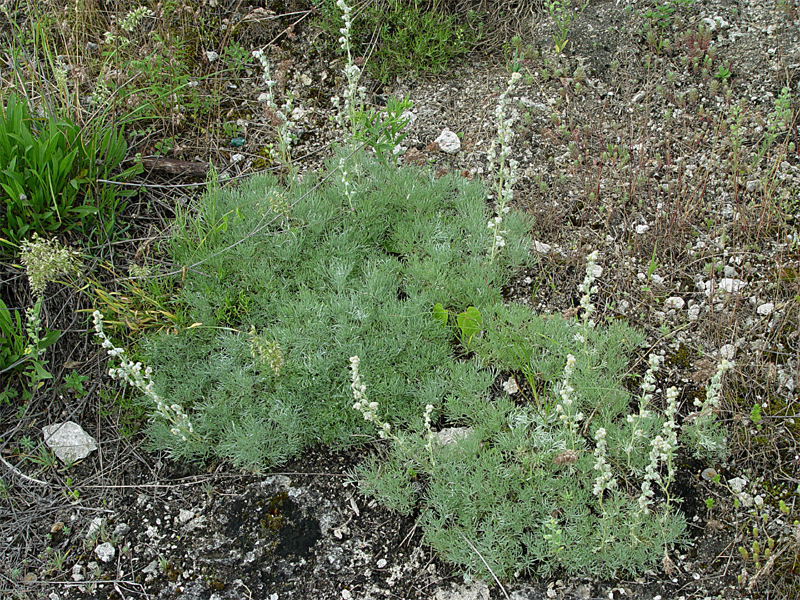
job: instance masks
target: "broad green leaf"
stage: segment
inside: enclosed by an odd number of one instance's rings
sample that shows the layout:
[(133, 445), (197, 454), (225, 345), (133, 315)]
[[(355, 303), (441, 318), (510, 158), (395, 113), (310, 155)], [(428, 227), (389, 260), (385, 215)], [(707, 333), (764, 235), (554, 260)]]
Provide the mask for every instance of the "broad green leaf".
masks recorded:
[(439, 322), (443, 326), (447, 325), (449, 313), (443, 306), (441, 303), (437, 303), (432, 310), (432, 315), (435, 320)]

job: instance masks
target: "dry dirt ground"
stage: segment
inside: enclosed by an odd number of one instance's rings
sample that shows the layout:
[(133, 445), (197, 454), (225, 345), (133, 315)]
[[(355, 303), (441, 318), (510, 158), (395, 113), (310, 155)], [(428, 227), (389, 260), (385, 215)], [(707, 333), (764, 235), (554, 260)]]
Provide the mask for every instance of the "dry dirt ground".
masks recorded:
[[(667, 357), (664, 384), (680, 385), (685, 406), (702, 394), (719, 358), (730, 355), (736, 364), (721, 415), (729, 429), (730, 460), (712, 465), (684, 458), (675, 490), (691, 525), (689, 543), (670, 554), (670, 561), (634, 580), (602, 581), (574, 576), (545, 582), (522, 578), (502, 583), (469, 581), (422, 546), (414, 518), (399, 518), (359, 494), (346, 473), (373, 448), (334, 453), (318, 449), (276, 471), (257, 476), (233, 472), (225, 465), (186, 466), (148, 449), (140, 437), (123, 435), (120, 412), (101, 390), (110, 386), (78, 305), (65, 291), (48, 298), (49, 318), (67, 332), (52, 361), (89, 375), (85, 395), (65, 391), (33, 401), (21, 419), (4, 409), (1, 476), (7, 488), (0, 502), (0, 593), (6, 597), (230, 599), (467, 598), (792, 598), (798, 589), (800, 533), (792, 524), (800, 515), (796, 382), (800, 379), (800, 344), (797, 333), (800, 255), (796, 216), (800, 178), (800, 139), (794, 119), (777, 124), (779, 138), (759, 161), (750, 163), (775, 124), (775, 101), (784, 86), (792, 89), (795, 116), (800, 78), (800, 32), (796, 2), (706, 0), (679, 9), (664, 32), (646, 36), (645, 3), (592, 2), (572, 26), (564, 56), (552, 53), (552, 22), (540, 8), (526, 18), (515, 61), (509, 52), (475, 53), (438, 78), (408, 77), (374, 89), (376, 103), (390, 94), (408, 95), (415, 106), (403, 161), (474, 177), (485, 176), (487, 151), (495, 132), (494, 110), (513, 61), (525, 75), (508, 108), (517, 116), (513, 155), (520, 163), (515, 205), (534, 214), (539, 268), (521, 274), (507, 296), (542, 313), (572, 310), (588, 252), (599, 249), (603, 270), (597, 302), (602, 313), (628, 319), (648, 332), (651, 348)], [(295, 154), (300, 169), (315, 168), (341, 133), (330, 126), (330, 97), (339, 91), (341, 63), (313, 49), (318, 31), (304, 25), (266, 50), (281, 67), (278, 77), (300, 107)], [(176, 145), (173, 159), (210, 159), (229, 176), (245, 175), (265, 166), (261, 150), (275, 136), (258, 105), (259, 73), (238, 89), (246, 143), (240, 148), (203, 149), (190, 137)], [(100, 444), (96, 453), (70, 469), (38, 464), (20, 452), (23, 436), (41, 442), (41, 426), (68, 418), (79, 422)], [(169, 188), (145, 188), (131, 217), (150, 238), (167, 228), (172, 205), (192, 202)], [(755, 513), (702, 474), (711, 467), (726, 478), (747, 477), (745, 492), (764, 500)], [(432, 142), (445, 127), (459, 134), (462, 146), (456, 155), (443, 154)], [(768, 536), (777, 542), (771, 558), (754, 564), (752, 526), (758, 525), (762, 549)], [(115, 552), (106, 563), (96, 553), (100, 545)], [(156, 244), (133, 242), (150, 253)], [(714, 77), (723, 65), (731, 77)], [(750, 549), (745, 561), (738, 547)]]

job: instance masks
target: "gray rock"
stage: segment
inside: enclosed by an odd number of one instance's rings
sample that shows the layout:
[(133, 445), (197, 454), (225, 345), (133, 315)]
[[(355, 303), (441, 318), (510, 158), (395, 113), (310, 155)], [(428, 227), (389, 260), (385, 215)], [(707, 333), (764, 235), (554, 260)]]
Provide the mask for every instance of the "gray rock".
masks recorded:
[(401, 115), (400, 119), (407, 121), (408, 126), (413, 125), (417, 118), (416, 114), (406, 109)]
[(690, 321), (697, 321), (701, 312), (702, 308), (699, 304), (695, 304), (688, 309), (688, 317)]
[(95, 517), (89, 525), (86, 535), (86, 540), (91, 540), (97, 537), (104, 526), (107, 522), (105, 518), (101, 517)]
[(74, 462), (85, 458), (93, 451), (97, 449), (96, 440), (90, 436), (76, 423), (71, 420), (60, 424), (49, 425), (42, 428), (46, 445), (51, 448), (59, 459), (66, 463)]
[(116, 538), (123, 538), (129, 533), (131, 529), (129, 525), (125, 523), (118, 523), (113, 531), (113, 536)]

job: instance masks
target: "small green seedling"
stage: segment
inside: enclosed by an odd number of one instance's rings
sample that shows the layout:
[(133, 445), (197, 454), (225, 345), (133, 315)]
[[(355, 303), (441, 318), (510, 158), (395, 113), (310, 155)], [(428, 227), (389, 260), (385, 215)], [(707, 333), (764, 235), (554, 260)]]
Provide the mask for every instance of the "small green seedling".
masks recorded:
[[(456, 323), (460, 333), (459, 340), (469, 352), (472, 339), (483, 329), (482, 316), (479, 310), (473, 306), (469, 306), (464, 312), (456, 314)], [(449, 318), (449, 311), (446, 310), (441, 303), (437, 303), (433, 308), (432, 313), (435, 320), (442, 324), (442, 326), (447, 326)]]

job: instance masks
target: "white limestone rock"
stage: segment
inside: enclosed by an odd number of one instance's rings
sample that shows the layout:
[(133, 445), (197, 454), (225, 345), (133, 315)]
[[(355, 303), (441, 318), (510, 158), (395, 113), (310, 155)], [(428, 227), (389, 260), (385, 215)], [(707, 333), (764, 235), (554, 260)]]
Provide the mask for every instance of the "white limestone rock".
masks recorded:
[(433, 143), (436, 143), (441, 151), (450, 154), (456, 154), (461, 148), (461, 143), (456, 133), (452, 132), (447, 128), (445, 128)]
[(66, 463), (71, 463), (86, 458), (89, 454), (97, 449), (97, 444), (95, 439), (87, 434), (78, 424), (72, 421), (45, 426), (42, 429), (46, 445), (51, 448), (59, 459)]

